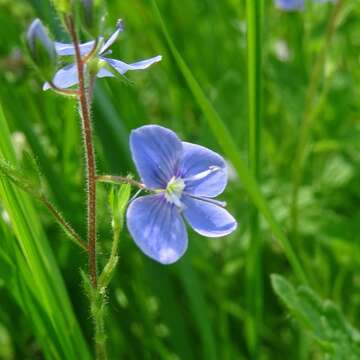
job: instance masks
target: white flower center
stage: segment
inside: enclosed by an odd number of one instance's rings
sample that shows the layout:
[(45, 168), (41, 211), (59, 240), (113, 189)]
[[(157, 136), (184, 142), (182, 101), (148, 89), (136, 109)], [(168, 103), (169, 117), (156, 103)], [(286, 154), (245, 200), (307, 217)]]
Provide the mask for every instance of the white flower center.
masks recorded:
[(165, 197), (168, 202), (173, 203), (178, 207), (182, 207), (182, 204), (180, 200), (183, 191), (185, 187), (185, 183), (183, 179), (179, 178), (176, 178), (174, 175), (168, 183), (165, 192)]

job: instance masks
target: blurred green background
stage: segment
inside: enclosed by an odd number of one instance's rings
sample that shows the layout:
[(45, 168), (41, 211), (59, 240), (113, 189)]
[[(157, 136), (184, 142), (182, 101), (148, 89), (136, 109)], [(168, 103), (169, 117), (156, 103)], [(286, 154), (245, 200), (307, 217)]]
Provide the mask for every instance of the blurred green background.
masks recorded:
[[(322, 359), (333, 337), (345, 344), (344, 337), (327, 336), (330, 329), (342, 331), (340, 326), (322, 328), (324, 319), (319, 307), (324, 299), (331, 299), (342, 313), (341, 319), (355, 326), (360, 324), (360, 280), (359, 276), (360, 242), (360, 86), (360, 1), (345, 1), (340, 11), (334, 15), (335, 4), (311, 4), (302, 12), (282, 12), (270, 1), (265, 2), (263, 18), (262, 65), (262, 121), (259, 133), (261, 144), (259, 186), (273, 214), (295, 249), (319, 302), (301, 309), (308, 315), (292, 317), (271, 288), (270, 274), (279, 273), (296, 286), (300, 285), (267, 222), (261, 218), (259, 234), (262, 244), (255, 263), (260, 278), (248, 279), (247, 268), (250, 258), (252, 201), (241, 179), (231, 165), (229, 185), (222, 197), (239, 223), (238, 231), (224, 239), (206, 239), (189, 230), (189, 248), (185, 256), (174, 266), (162, 266), (145, 257), (125, 231), (121, 235), (119, 264), (109, 292), (107, 312), (109, 359)], [(86, 255), (70, 242), (41, 205), (10, 185), (3, 184), (0, 192), (0, 359), (87, 359), (91, 348), (92, 326), (79, 270), (87, 266)], [(33, 18), (40, 17), (57, 40), (68, 40), (54, 9), (47, 0), (0, 0), (0, 103), (3, 109), (0, 124), (0, 152), (4, 157), (33, 173), (28, 154), (35, 157), (50, 198), (85, 237), (85, 202), (80, 123), (75, 101), (41, 90), (42, 83), (25, 55), (24, 34)], [(148, 0), (108, 1), (107, 35), (111, 34), (118, 18), (124, 19), (126, 30), (112, 48), (114, 57), (129, 62), (161, 54), (164, 60), (147, 71), (130, 73), (128, 82), (105, 78), (97, 82), (93, 109), (98, 172), (117, 175), (136, 174), (129, 154), (128, 137), (130, 130), (145, 124), (157, 123), (175, 130), (182, 139), (203, 145), (224, 155), (199, 100), (190, 88), (164, 34), (153, 2)], [(157, 4), (173, 43), (232, 136), (245, 163), (248, 157), (248, 95), (246, 3), (240, 0), (192, 0), (172, 1), (158, 0)], [(295, 237), (292, 227), (291, 199), (294, 182), (294, 162), (304, 120), (306, 124), (303, 172), (299, 185), (298, 231)], [(109, 186), (99, 185), (99, 223), (100, 253), (107, 254), (111, 246), (110, 215), (107, 200)], [(15, 154), (4, 155), (11, 139)], [(10, 193), (17, 198), (16, 208), (7, 197)], [(350, 359), (344, 349), (337, 359)], [(42, 256), (36, 269), (32, 260)], [(57, 351), (68, 347), (74, 353)]]

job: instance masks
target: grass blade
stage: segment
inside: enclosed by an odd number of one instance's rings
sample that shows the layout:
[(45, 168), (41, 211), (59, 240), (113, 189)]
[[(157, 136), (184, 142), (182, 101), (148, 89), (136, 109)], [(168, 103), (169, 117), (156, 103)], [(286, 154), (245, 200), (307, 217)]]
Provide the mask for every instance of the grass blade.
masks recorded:
[[(13, 278), (16, 286), (11, 287), (11, 291), (28, 318), (46, 357), (50, 359), (86, 359), (91, 358), (69, 301), (63, 281), (50, 247), (46, 239), (31, 201), (27, 195), (15, 187), (4, 176), (0, 180), (0, 195), (1, 201), (11, 221), (12, 229), (16, 237), (15, 241), (11, 241), (9, 246), (3, 249), (13, 262)], [(0, 142), (0, 156), (14, 164), (16, 160), (10, 140), (10, 135), (4, 115), (0, 107), (0, 127), (2, 131)]]
[[(262, 82), (261, 76), (262, 18), (262, 1), (257, 1), (247, 0), (247, 51), (248, 63), (247, 67), (248, 77), (248, 152), (250, 172), (256, 181), (260, 181), (261, 132)], [(250, 243), (246, 260), (246, 303), (249, 310), (245, 322), (248, 347), (252, 357), (256, 358), (259, 344), (259, 330), (258, 326), (262, 323), (262, 295), (263, 291), (262, 286), (261, 253), (262, 243), (259, 227), (259, 216), (257, 208), (253, 206), (250, 217)]]
[(241, 179), (242, 183), (252, 200), (268, 223), (274, 235), (278, 240), (282, 246), (287, 257), (296, 275), (301, 282), (306, 284), (308, 282), (307, 277), (300, 262), (286, 236), (275, 218), (264, 197), (256, 181), (245, 164), (237, 147), (229, 131), (209, 101), (187, 65), (176, 48), (172, 41), (155, 0), (151, 0), (155, 12), (168, 45), (173, 56), (190, 89), (204, 114), (207, 121), (215, 137), (225, 154), (232, 163)]

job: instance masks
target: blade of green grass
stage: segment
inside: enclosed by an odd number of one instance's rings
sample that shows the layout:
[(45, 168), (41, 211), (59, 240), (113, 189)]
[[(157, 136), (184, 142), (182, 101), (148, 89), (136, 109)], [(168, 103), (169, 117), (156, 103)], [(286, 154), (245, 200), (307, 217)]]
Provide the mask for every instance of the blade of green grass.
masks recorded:
[(300, 262), (287, 238), (268, 205), (256, 181), (245, 164), (237, 147), (229, 131), (224, 123), (203, 92), (200, 86), (175, 46), (172, 41), (155, 0), (151, 0), (156, 15), (163, 33), (171, 52), (193, 95), (204, 114), (207, 121), (215, 137), (225, 154), (232, 163), (236, 170), (245, 188), (252, 200), (268, 223), (274, 235), (278, 240), (282, 246), (290, 264), (299, 280), (304, 284), (308, 283), (307, 277)]
[[(307, 153), (306, 152), (307, 145), (310, 137), (312, 127), (316, 119), (316, 109), (319, 103), (321, 96), (317, 97), (317, 92), (319, 89), (319, 85), (323, 77), (327, 54), (331, 45), (332, 39), (338, 25), (338, 21), (342, 14), (342, 10), (346, 3), (346, 0), (339, 0), (336, 4), (328, 21), (325, 35), (325, 39), (323, 47), (319, 52), (315, 60), (310, 77), (309, 84), (306, 94), (305, 102), (305, 106), (298, 132), (299, 136), (298, 136), (293, 166), (293, 186), (290, 211), (291, 211), (292, 228), (291, 229), (295, 244), (299, 241), (298, 236), (299, 216), (298, 212), (299, 190), (303, 179)], [(326, 86), (323, 86), (323, 94), (326, 90)]]
[(171, 279), (169, 272), (160, 270), (155, 264), (151, 264), (146, 273), (149, 279), (149, 283), (155, 290), (160, 302), (161, 310), (161, 314), (167, 326), (169, 327), (171, 335), (170, 340), (174, 349), (181, 359), (185, 359), (190, 360), (194, 359), (189, 337), (187, 331), (185, 319), (183, 317), (177, 301), (177, 294), (176, 289)]
[(204, 358), (210, 360), (216, 360), (217, 358), (214, 334), (209, 319), (208, 307), (206, 302), (201, 284), (196, 272), (193, 269), (187, 258), (184, 258), (179, 265), (179, 272), (181, 275), (181, 279), (191, 305), (192, 314), (199, 330), (201, 338)]
[[(48, 243), (30, 198), (24, 193), (18, 189), (5, 178), (0, 177), (0, 196), (2, 204), (9, 216), (15, 237), (7, 248), (1, 247), (4, 253), (7, 249), (7, 254), (13, 263), (13, 276), (16, 286), (11, 286), (10, 290), (26, 315), (47, 359), (88, 359), (90, 356), (79, 326), (72, 309), (63, 281), (51, 249)], [(16, 160), (10, 140), (10, 134), (1, 106), (0, 108), (0, 126), (2, 133), (0, 140), (0, 156), (15, 165)]]
[[(261, 117), (262, 97), (261, 60), (262, 54), (261, 50), (262, 44), (262, 1), (257, 1), (247, 0), (246, 4), (247, 18), (247, 53), (248, 63), (247, 67), (248, 79), (248, 157), (250, 172), (256, 181), (260, 182), (261, 131), (262, 121)], [(251, 208), (250, 223), (250, 243), (246, 260), (246, 300), (248, 311), (245, 323), (247, 340), (249, 351), (253, 358), (257, 358), (260, 336), (258, 327), (262, 322), (262, 295), (263, 291), (262, 286), (261, 254), (262, 242), (259, 227), (259, 215), (257, 207)]]

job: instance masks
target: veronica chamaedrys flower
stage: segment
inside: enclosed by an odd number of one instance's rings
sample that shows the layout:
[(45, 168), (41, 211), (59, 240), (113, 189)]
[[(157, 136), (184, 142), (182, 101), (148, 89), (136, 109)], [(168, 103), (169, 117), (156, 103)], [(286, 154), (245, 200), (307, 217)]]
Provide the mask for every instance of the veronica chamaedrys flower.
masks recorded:
[(186, 142), (182, 142), (173, 131), (157, 125), (147, 125), (132, 131), (130, 138), (130, 146), (133, 159), (140, 176), (145, 186), (152, 194), (140, 197), (131, 202), (127, 211), (127, 226), (135, 242), (146, 255), (163, 264), (170, 264), (175, 262), (183, 255), (187, 248), (188, 238), (184, 220), (199, 234), (209, 237), (218, 237), (228, 235), (236, 229), (237, 223), (225, 208), (225, 203), (213, 199), (223, 192), (227, 184), (227, 169), (224, 159), (216, 153), (202, 146)]
[(279, 9), (287, 11), (303, 9), (304, 7), (304, 0), (275, 0), (276, 4), (276, 5)]
[[(116, 40), (121, 32), (124, 30), (123, 21), (119, 20), (117, 24), (115, 32), (110, 36), (108, 40), (104, 42), (104, 40), (101, 36), (98, 40), (100, 44), (97, 49), (97, 52), (91, 61), (92, 63), (92, 69), (96, 68), (96, 75), (98, 78), (109, 77), (115, 77), (116, 72), (123, 76), (128, 70), (142, 70), (147, 68), (153, 64), (158, 62), (162, 59), (161, 55), (129, 64), (122, 61), (106, 57), (106, 55), (111, 53), (110, 47)], [(58, 88), (68, 88), (77, 84), (78, 80), (77, 67), (75, 63), (72, 63), (59, 70), (55, 75), (52, 81)], [(55, 42), (55, 49), (58, 56), (75, 56), (75, 50), (73, 44), (70, 44)], [(94, 46), (95, 42), (94, 40), (81, 44), (80, 45), (80, 52), (82, 56), (85, 56), (91, 52)], [(43, 90), (47, 90), (52, 87), (50, 85), (47, 81), (43, 86)]]
[[(299, 10), (304, 9), (305, 4), (305, 0), (275, 0), (276, 5), (279, 9), (287, 11)], [(320, 3), (331, 2), (335, 2), (335, 0), (313, 0), (314, 3)]]

